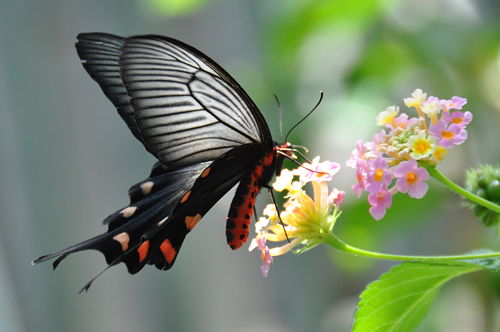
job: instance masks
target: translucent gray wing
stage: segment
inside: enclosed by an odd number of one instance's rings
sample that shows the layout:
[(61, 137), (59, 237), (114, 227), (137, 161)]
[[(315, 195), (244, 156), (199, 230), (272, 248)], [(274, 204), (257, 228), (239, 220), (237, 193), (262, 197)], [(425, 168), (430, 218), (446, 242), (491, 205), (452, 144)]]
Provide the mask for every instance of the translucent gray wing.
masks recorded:
[(77, 52), (82, 61), (84, 67), (91, 77), (98, 83), (105, 94), (115, 106), (119, 114), (126, 123), (133, 134), (149, 150), (142, 138), (134, 116), (134, 110), (130, 101), (131, 99), (128, 93), (121, 77), (121, 72), (119, 64), (120, 60), (121, 49), (125, 42), (124, 38), (107, 34), (95, 33), (87, 33), (78, 35), (78, 41), (76, 45)]
[(265, 121), (256, 106), (237, 83), (218, 65), (196, 49), (175, 40), (159, 36), (137, 36), (124, 39), (109, 34), (79, 34), (77, 46), (78, 52), (91, 76), (99, 83), (105, 93), (118, 109), (131, 130), (153, 155), (168, 167), (180, 167), (206, 161), (213, 161), (232, 148), (245, 144), (253, 143), (262, 144), (267, 148), (272, 147), (272, 140)]

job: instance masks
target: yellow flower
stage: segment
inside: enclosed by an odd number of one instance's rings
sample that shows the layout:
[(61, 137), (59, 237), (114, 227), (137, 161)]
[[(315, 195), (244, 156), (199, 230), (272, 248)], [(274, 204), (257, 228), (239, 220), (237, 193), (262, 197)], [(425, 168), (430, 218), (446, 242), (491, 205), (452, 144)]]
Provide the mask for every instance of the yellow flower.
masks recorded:
[(438, 145), (435, 150), (431, 156), (429, 165), (436, 165), (442, 162), (442, 160), (446, 157), (448, 153), (447, 149), (440, 145)]
[(412, 98), (404, 98), (404, 102), (407, 107), (415, 107), (417, 110), (419, 117), (424, 117), (424, 114), (421, 109), (421, 103), (427, 99), (427, 94), (425, 93), (420, 89), (416, 89), (412, 94)]
[[(286, 253), (301, 244), (303, 246), (293, 252), (301, 253), (314, 247), (321, 243), (326, 235), (330, 234), (340, 213), (339, 208), (343, 199), (344, 192), (334, 189), (330, 195), (326, 181), (315, 181), (311, 181), (313, 189), (313, 197), (308, 196), (302, 187), (305, 183), (301, 181), (293, 181), (293, 177), (288, 176), (290, 171), (284, 169), (281, 174), (276, 180), (274, 188), (285, 188), (289, 191), (287, 195), (288, 199), (284, 205), (285, 211), (281, 212), (278, 220), (274, 205), (268, 205), (264, 211), (265, 217), (261, 217), (256, 225), (256, 236), (252, 241), (249, 250), (257, 248), (261, 250), (263, 262), (262, 270), (263, 274), (267, 275), (272, 258)], [(338, 164), (327, 162), (317, 166), (326, 172), (330, 170), (338, 171)], [(281, 242), (289, 241), (281, 246), (270, 249), (266, 244), (270, 242)], [(287, 184), (284, 179), (289, 179)], [(309, 170), (316, 173), (319, 171)], [(303, 164), (310, 166), (312, 164)]]
[(417, 160), (425, 158), (432, 154), (436, 148), (437, 142), (435, 137), (431, 135), (427, 135), (427, 131), (421, 130), (418, 134), (410, 137), (408, 141), (408, 145), (411, 151), (410, 154), (411, 158)]
[(384, 126), (389, 123), (393, 128), (397, 127), (397, 126), (394, 119), (399, 113), (399, 107), (395, 106), (391, 106), (387, 108), (386, 109), (386, 110), (380, 113), (377, 118), (377, 125)]

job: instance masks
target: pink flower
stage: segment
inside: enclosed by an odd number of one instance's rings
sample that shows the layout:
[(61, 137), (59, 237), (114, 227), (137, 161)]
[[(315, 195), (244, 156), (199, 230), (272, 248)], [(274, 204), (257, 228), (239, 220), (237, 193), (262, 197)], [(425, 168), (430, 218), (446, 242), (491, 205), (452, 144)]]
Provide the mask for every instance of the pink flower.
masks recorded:
[(374, 219), (379, 220), (384, 217), (386, 213), (386, 209), (390, 208), (392, 204), (392, 196), (386, 188), (382, 188), (378, 193), (369, 194), (368, 199), (369, 204), (372, 206), (369, 210), (370, 213)]
[(427, 100), (423, 101), (422, 104), (423, 105), (437, 101), (440, 102), (439, 98), (434, 96), (430, 96)]
[(365, 154), (368, 150), (367, 146), (365, 144), (362, 139), (361, 139), (357, 141), (356, 145), (356, 149), (352, 151), (352, 156), (346, 163), (347, 166), (354, 169), (358, 167), (359, 167), (359, 161), (363, 159), (365, 155)]
[(467, 103), (467, 99), (456, 96), (455, 96), (450, 100), (441, 100), (442, 105), (448, 110), (451, 109), (455, 109), (459, 110)]
[(384, 143), (384, 139), (386, 134), (385, 130), (381, 130), (381, 132), (377, 134), (374, 135), (374, 138), (372, 142), (368, 142), (366, 143), (366, 147), (376, 156), (382, 155), (382, 153), (380, 150), (380, 143)]
[(319, 163), (319, 156), (313, 159), (311, 164), (305, 162), (298, 170), (294, 170), (293, 174), (300, 176), (301, 183), (307, 183), (313, 181), (319, 182), (322, 181), (331, 181), (336, 173), (341, 169), (339, 163), (326, 161)]
[(451, 109), (455, 109), (460, 110), (467, 103), (467, 99), (456, 96), (452, 97), (452, 99), (450, 100), (441, 99), (441, 101), (438, 97), (430, 96), (426, 101), (422, 102), (422, 105), (432, 102), (438, 101), (442, 108), (446, 111), (450, 110)]
[(336, 205), (339, 210), (341, 206), (342, 205), (345, 193), (344, 191), (341, 191), (336, 188), (334, 188), (330, 195), (328, 197), (327, 201), (327, 205)]
[[(418, 119), (414, 117), (410, 118), (407, 117), (409, 116), (405, 113), (403, 113), (394, 119), (394, 121), (396, 124), (396, 128), (400, 128), (406, 130), (404, 129), (410, 128), (416, 124), (417, 124), (418, 120)], [(390, 128), (393, 129), (395, 128)]]
[(268, 274), (270, 269), (270, 265), (273, 261), (273, 258), (270, 253), (270, 249), (266, 246), (262, 251), (262, 258), (263, 264), (261, 268), (262, 272), (264, 277), (267, 277)]
[(269, 219), (261, 217), (259, 222), (256, 223), (256, 230), (257, 234), (258, 234), (256, 238), (252, 239), (249, 249), (251, 251), (256, 248), (261, 251), (261, 256), (263, 263), (261, 267), (262, 273), (265, 278), (268, 274), (270, 269), (270, 265), (273, 261), (273, 257), (270, 253), (270, 250), (266, 244), (266, 232), (269, 227), (268, 222), (269, 224)]
[(422, 181), (428, 180), (429, 175), (428, 171), (422, 167), (418, 168), (418, 162), (412, 159), (411, 160), (400, 163), (398, 167), (394, 170), (394, 174), (398, 179), (396, 182), (396, 186), (399, 191), (403, 193), (409, 192), (408, 193), (410, 197), (419, 199), (423, 197), (427, 192), (428, 188), (428, 184)]
[(358, 183), (353, 185), (352, 188), (355, 193), (356, 193), (358, 199), (359, 198), (360, 198), (363, 191), (366, 187), (366, 173), (363, 172), (362, 167), (359, 167), (356, 171), (356, 178), (358, 182)]
[(366, 177), (366, 190), (370, 193), (376, 193), (380, 191), (384, 187), (389, 186), (392, 180), (392, 175), (390, 170), (388, 170), (388, 161), (380, 156), (375, 159), (368, 160), (368, 164), (369, 170)]
[(438, 140), (438, 144), (446, 148), (451, 148), (455, 145), (459, 145), (463, 143), (467, 138), (467, 131), (458, 125), (452, 124), (447, 128), (448, 123), (444, 120), (440, 120), (434, 125), (430, 126), (429, 130)]
[(468, 111), (464, 113), (460, 111), (454, 111), (453, 113), (447, 112), (443, 113), (443, 120), (444, 120), (449, 124), (455, 124), (461, 127), (461, 128), (465, 128), (467, 124), (469, 124), (472, 120), (472, 113)]

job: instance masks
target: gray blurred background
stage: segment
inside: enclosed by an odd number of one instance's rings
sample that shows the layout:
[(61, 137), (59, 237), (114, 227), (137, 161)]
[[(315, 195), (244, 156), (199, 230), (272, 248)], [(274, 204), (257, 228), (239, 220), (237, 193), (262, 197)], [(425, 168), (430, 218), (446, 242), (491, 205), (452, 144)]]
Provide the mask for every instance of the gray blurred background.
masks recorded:
[[(131, 277), (123, 265), (114, 267), (98, 278), (87, 294), (77, 294), (81, 287), (106, 266), (102, 254), (92, 251), (69, 256), (54, 273), (49, 262), (32, 268), (29, 263), (38, 255), (53, 252), (106, 231), (102, 219), (128, 204), (127, 188), (147, 177), (154, 160), (132, 136), (108, 100), (84, 70), (73, 47), (79, 32), (103, 31), (124, 36), (151, 33), (177, 38), (202, 50), (230, 72), (239, 81), (261, 109), (276, 140), (280, 140), (278, 109), (272, 93), (279, 95), (284, 114), (283, 125), (286, 131), (316, 105), (321, 90), (326, 96), (317, 111), (294, 132), (291, 142), (308, 146), (310, 159), (317, 155), (344, 165), (359, 138), (369, 141), (377, 131), (374, 117), (391, 104), (404, 107), (403, 100), (417, 88), (446, 100), (456, 95), (468, 98), (474, 120), (468, 129), (470, 139), (462, 146), (453, 148), (439, 170), (461, 185), (465, 170), (480, 163), (499, 163), (500, 88), (500, 4), (494, 0), (421, 0), (305, 1), (206, 0), (68, 1), (4, 0), (0, 2), (0, 332), (128, 331), (349, 331), (360, 292), (392, 266), (393, 262), (374, 262), (319, 247), (300, 256), (289, 254), (275, 259), (268, 278), (262, 278), (259, 254), (247, 252), (247, 246), (233, 253), (225, 243), (225, 218), (233, 194), (226, 195), (204, 218), (186, 240), (175, 266), (168, 272), (149, 267)], [(397, 196), (386, 217), (377, 223), (369, 215), (365, 196), (358, 201), (349, 189), (355, 182), (354, 171), (344, 167), (332, 184), (348, 193), (343, 213), (334, 232), (352, 245), (371, 250), (407, 254), (456, 254), (483, 247), (499, 250), (497, 229), (485, 229), (462, 205), (462, 201), (432, 179), (430, 193), (421, 201)], [(484, 272), (454, 280), (443, 288), (426, 321), (417, 331), (499, 331), (499, 292), (499, 277)], [(268, 194), (261, 194), (258, 207), (269, 203)]]

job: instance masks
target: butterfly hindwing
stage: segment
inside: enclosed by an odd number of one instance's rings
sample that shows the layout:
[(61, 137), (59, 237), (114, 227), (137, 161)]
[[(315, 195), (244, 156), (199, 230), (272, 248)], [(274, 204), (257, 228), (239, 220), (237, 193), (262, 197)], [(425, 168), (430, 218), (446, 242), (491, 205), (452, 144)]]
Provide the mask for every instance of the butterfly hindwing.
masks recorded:
[(223, 196), (237, 183), (241, 181), (243, 176), (247, 174), (255, 153), (258, 153), (258, 146), (249, 144), (235, 148), (219, 158), (203, 171), (203, 172), (197, 179), (191, 190), (185, 194), (174, 211), (171, 221), (149, 240), (149, 252), (146, 259), (149, 264), (153, 264), (158, 268), (162, 270), (167, 270), (172, 266), (176, 258), (183, 240), (186, 235), (192, 230), (201, 219), (213, 206)]
[(39, 257), (34, 262), (35, 264), (58, 256), (62, 256), (54, 262), (54, 268), (69, 254), (83, 250), (94, 249), (103, 253), (108, 264), (115, 264), (122, 261), (126, 263), (128, 268), (135, 264), (127, 264), (137, 246), (156, 233), (161, 226), (169, 223), (174, 210), (182, 198), (192, 187), (196, 179), (210, 163), (202, 163), (176, 170), (170, 170), (159, 164), (154, 166), (151, 176), (145, 181), (133, 186), (130, 190), (131, 204), (106, 218), (104, 222), (108, 225), (108, 232), (72, 246), (55, 253)]

